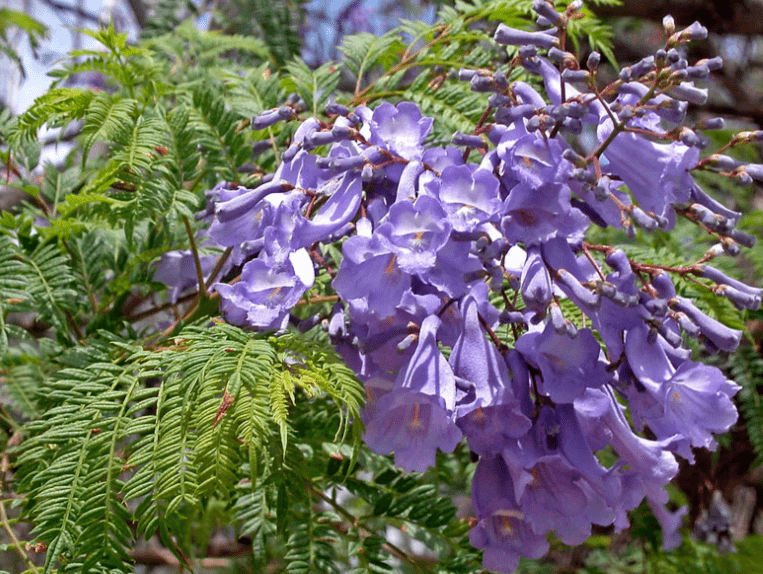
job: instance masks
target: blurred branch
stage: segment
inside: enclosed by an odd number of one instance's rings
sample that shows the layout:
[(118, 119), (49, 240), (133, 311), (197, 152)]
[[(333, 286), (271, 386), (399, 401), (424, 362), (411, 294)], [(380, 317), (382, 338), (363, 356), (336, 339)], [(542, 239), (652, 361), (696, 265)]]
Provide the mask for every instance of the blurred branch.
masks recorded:
[(42, 0), (43, 3), (56, 11), (65, 12), (69, 12), (75, 14), (79, 17), (97, 24), (101, 24), (101, 21), (97, 15), (78, 6), (74, 6), (55, 1), (56, 0)]
[(147, 9), (145, 5), (141, 0), (126, 0), (132, 11), (136, 21), (141, 29), (145, 28), (147, 20)]
[(604, 17), (634, 17), (659, 22), (667, 14), (671, 14), (678, 25), (688, 25), (698, 20), (712, 32), (722, 34), (763, 35), (763, 0), (739, 0), (735, 1), (723, 0), (654, 0), (647, 2), (641, 0), (623, 0), (620, 6), (601, 6), (591, 5), (590, 8), (598, 15)]

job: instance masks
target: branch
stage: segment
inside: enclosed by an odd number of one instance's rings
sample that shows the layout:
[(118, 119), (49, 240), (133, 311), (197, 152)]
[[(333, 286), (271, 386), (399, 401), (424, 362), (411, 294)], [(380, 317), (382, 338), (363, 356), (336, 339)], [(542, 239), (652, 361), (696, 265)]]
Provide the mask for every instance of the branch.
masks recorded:
[(697, 20), (713, 32), (720, 34), (729, 34), (754, 35), (763, 34), (763, 3), (758, 0), (738, 0), (731, 2), (727, 0), (652, 0), (648, 3), (641, 0), (622, 0), (622, 4), (615, 6), (603, 6), (589, 5), (594, 13), (602, 17), (632, 17), (660, 22), (665, 15), (671, 14), (678, 26), (687, 26)]
[(145, 28), (147, 20), (147, 9), (141, 0), (127, 0), (127, 4), (128, 3), (138, 24), (141, 29)]
[(52, 0), (42, 0), (43, 4), (47, 5), (54, 10), (64, 12), (70, 12), (84, 19), (100, 25), (102, 22), (98, 15), (85, 10), (78, 6), (73, 6)]

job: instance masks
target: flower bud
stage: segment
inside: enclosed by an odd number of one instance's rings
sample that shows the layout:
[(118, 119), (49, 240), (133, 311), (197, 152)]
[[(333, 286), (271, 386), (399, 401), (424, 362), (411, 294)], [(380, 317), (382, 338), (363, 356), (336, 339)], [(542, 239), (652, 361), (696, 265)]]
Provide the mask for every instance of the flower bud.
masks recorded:
[(701, 40), (706, 39), (708, 35), (708, 29), (696, 21), (694, 23), (680, 32), (679, 36), (681, 40)]
[(471, 78), (470, 85), (470, 89), (475, 92), (481, 93), (488, 92), (495, 92), (496, 88), (491, 77), (476, 74)]
[(663, 27), (667, 36), (670, 36), (675, 33), (675, 21), (671, 15), (666, 15), (662, 21)]
[(495, 33), (494, 38), (497, 43), (505, 45), (514, 45), (518, 46), (527, 45), (532, 45), (547, 49), (558, 45), (559, 40), (555, 37), (542, 32), (530, 32), (511, 28), (502, 23), (498, 27)]
[(736, 229), (732, 229), (728, 235), (735, 241), (745, 247), (750, 248), (754, 247), (756, 243), (756, 237), (745, 233)]
[(522, 324), (525, 322), (524, 317), (522, 313), (517, 311), (502, 311), (498, 317), (498, 321), (503, 324)]
[(536, 57), (538, 53), (537, 47), (532, 45), (524, 45), (519, 48), (518, 53), (521, 58), (526, 59), (531, 59)]
[(557, 273), (557, 281), (571, 293), (571, 296), (578, 300), (575, 302), (597, 309), (600, 307), (600, 298), (599, 294), (590, 290), (582, 285), (571, 273), (564, 269), (559, 269)]
[(685, 145), (689, 147), (699, 147), (701, 141), (697, 134), (690, 129), (686, 127), (682, 127), (679, 133), (680, 141)]
[(529, 118), (526, 124), (526, 128), (528, 132), (534, 132), (540, 129), (540, 119), (538, 116), (534, 116)]
[(451, 141), (452, 144), (458, 146), (462, 146), (474, 148), (487, 148), (487, 143), (478, 135), (470, 135), (464, 134), (458, 131), (453, 134)]
[(632, 66), (631, 65), (631, 70), (634, 77), (640, 77), (646, 74), (651, 71), (654, 67), (654, 56), (647, 56)]
[(755, 310), (759, 308), (761, 303), (760, 293), (757, 297), (751, 293), (747, 293), (733, 287), (727, 285), (723, 285), (715, 290), (715, 293), (723, 296), (729, 299), (736, 308), (741, 310), (744, 309)]
[(463, 68), (458, 71), (458, 77), (460, 81), (469, 81), (478, 73), (477, 70)]
[(695, 125), (695, 130), (717, 130), (725, 128), (725, 120), (719, 117), (715, 117), (702, 120)]
[(693, 338), (698, 338), (701, 332), (698, 326), (693, 323), (685, 314), (682, 313), (678, 315), (677, 320), (682, 330), (689, 336)]
[(287, 119), (293, 115), (292, 109), (288, 107), (282, 107), (275, 110), (268, 110), (263, 112), (259, 115), (252, 118), (251, 123), (252, 130), (260, 130), (271, 126), (280, 121)]
[(589, 70), (592, 71), (596, 70), (598, 68), (601, 58), (600, 52), (592, 51), (589, 55), (587, 59), (586, 65)]
[(648, 311), (655, 316), (659, 317), (663, 317), (667, 315), (668, 308), (667, 303), (664, 299), (648, 299), (644, 305), (647, 310)]
[(662, 272), (652, 277), (651, 285), (655, 290), (659, 298), (669, 300), (676, 296), (675, 286), (674, 286), (670, 277), (667, 273)]
[(511, 106), (511, 99), (507, 96), (503, 94), (494, 93), (489, 96), (488, 101), (488, 106), (492, 108), (498, 108), (504, 106)]
[(673, 330), (668, 328), (662, 323), (657, 323), (656, 328), (658, 332), (668, 343), (672, 347), (677, 349), (681, 347), (683, 342), (681, 336)]
[(596, 184), (593, 189), (594, 197), (599, 201), (606, 201), (609, 197), (610, 193), (611, 181), (608, 176), (602, 176)]
[(706, 103), (708, 95), (707, 89), (696, 88), (691, 82), (683, 82), (678, 85), (671, 88), (668, 92), (669, 96), (696, 104), (701, 105)]
[(332, 115), (347, 116), (349, 112), (348, 108), (345, 106), (337, 103), (333, 101), (331, 101), (325, 105), (325, 111), (328, 115)]
[(697, 66), (702, 65), (707, 66), (710, 71), (715, 71), (721, 69), (723, 65), (722, 57), (717, 56), (715, 57), (701, 60), (696, 63)]
[(570, 82), (583, 83), (587, 82), (590, 76), (589, 72), (585, 70), (578, 70), (566, 69), (562, 71), (561, 76), (562, 80)]
[(493, 74), (493, 80), (498, 88), (504, 90), (509, 87), (509, 83), (504, 73), (500, 70), (496, 70)]
[(648, 215), (642, 210), (638, 207), (634, 206), (631, 210), (630, 215), (635, 223), (640, 227), (650, 232), (656, 230), (658, 227), (657, 221)]
[(732, 329), (711, 318), (701, 311), (688, 299), (681, 297), (676, 297), (671, 301), (674, 307), (688, 316), (699, 328), (702, 334), (721, 350), (728, 351), (732, 351), (737, 348), (741, 340), (741, 331)]
[(554, 7), (544, 0), (533, 0), (532, 9), (540, 16), (546, 18), (553, 26), (562, 20), (562, 15), (555, 10)]
[(576, 135), (582, 133), (583, 129), (583, 125), (582, 121), (576, 118), (572, 118), (568, 117), (562, 121), (562, 129), (565, 131)]
[(707, 78), (710, 74), (710, 70), (708, 66), (703, 64), (704, 65), (697, 65), (689, 67), (686, 69), (688, 76), (693, 79), (703, 79)]

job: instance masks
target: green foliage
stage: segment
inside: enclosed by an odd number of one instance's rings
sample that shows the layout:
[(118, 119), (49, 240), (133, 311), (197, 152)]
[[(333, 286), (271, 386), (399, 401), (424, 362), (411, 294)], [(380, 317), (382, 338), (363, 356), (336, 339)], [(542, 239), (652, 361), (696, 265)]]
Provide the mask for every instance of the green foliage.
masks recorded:
[[(36, 538), (47, 544), (46, 569), (52, 571), (57, 564), (77, 565), (78, 572), (126, 571), (135, 537), (158, 532), (167, 545), (179, 553), (190, 553), (192, 522), (212, 503), (222, 503), (224, 507), (243, 508), (256, 492), (236, 487), (244, 475), (252, 486), (270, 482), (283, 486), (289, 480), (296, 484), (304, 456), (290, 441), (297, 438), (287, 411), (298, 407), (323, 409), (335, 435), (303, 436), (301, 440), (335, 441), (352, 436), (357, 449), (359, 434), (348, 432), (358, 419), (363, 390), (347, 367), (329, 349), (285, 335), (257, 338), (229, 325), (219, 324), (210, 329), (192, 327), (180, 333), (172, 348), (141, 349), (103, 333), (87, 347), (77, 347), (60, 358), (60, 368), (38, 387), (37, 404), (47, 415), (27, 425), (29, 436), (18, 453), (18, 488), (28, 494), (27, 516), (36, 524)], [(250, 532), (266, 531), (246, 507), (248, 520), (238, 517)]]
[(26, 71), (19, 56), (11, 42), (9, 37), (11, 31), (18, 30), (26, 34), (30, 46), (35, 53), (41, 41), (47, 34), (48, 30), (46, 26), (40, 22), (32, 18), (23, 12), (3, 7), (0, 10), (0, 56), (3, 55), (11, 60), (19, 69), (23, 78), (26, 78)]
[(725, 367), (729, 372), (733, 380), (742, 387), (738, 396), (740, 401), (741, 411), (745, 418), (747, 433), (756, 453), (755, 467), (763, 464), (763, 358), (755, 347), (750, 345), (746, 345), (741, 347), (735, 355), (727, 360)]
[[(482, 571), (480, 554), (468, 544), (467, 502), (452, 503), (469, 489), (474, 467), (464, 444), (425, 475), (401, 473), (389, 459), (361, 448), (363, 388), (321, 334), (256, 334), (222, 323), (215, 295), (187, 292), (174, 299), (153, 277), (156, 261), (170, 250), (187, 249), (202, 226), (193, 216), (205, 207), (205, 193), (222, 181), (251, 187), (276, 168), (298, 122), (284, 122), (253, 134), (248, 118), (289, 102), (300, 120), (312, 114), (326, 121), (323, 108), (330, 98), (350, 106), (405, 99), (418, 103), (424, 114), (438, 117), (431, 139), (446, 142), (455, 130), (472, 131), (480, 121), (488, 99), (452, 77), (449, 69), (501, 68), (516, 80), (523, 71), (509, 67), (514, 48), (495, 51), (489, 41), (498, 22), (526, 28), (529, 0), (481, 0), (443, 4), (436, 24), (408, 21), (385, 35), (362, 34), (344, 39), (341, 61), (311, 69), (298, 56), (301, 3), (225, 2), (228, 12), (216, 15), (223, 26), (258, 33), (260, 37), (199, 32), (186, 16), (196, 8), (159, 1), (143, 41), (134, 45), (112, 28), (89, 33), (102, 49), (80, 50), (52, 74), (55, 85), (20, 116), (0, 115), (3, 163), (15, 177), (7, 184), (27, 197), (15, 212), (0, 216), (0, 374), (3, 386), (2, 439), (17, 431), (22, 443), (7, 452), (14, 471), (11, 487), (21, 506), (20, 521), (34, 524), (29, 542), (46, 548), (43, 572), (132, 572), (132, 549), (140, 539), (158, 539), (185, 568), (196, 568), (218, 526), (230, 529), (251, 548), (243, 569), (299, 573), (348, 572), (359, 573), (408, 572), (468, 574)], [(678, 555), (711, 572), (724, 559), (692, 542), (684, 555), (637, 548), (623, 556), (591, 550), (582, 572), (678, 571)], [(763, 457), (763, 416), (758, 385), (763, 363), (750, 347), (729, 367), (744, 389), (740, 396), (753, 443)], [(642, 261), (663, 265), (685, 265), (681, 226), (676, 234), (655, 234), (647, 247), (629, 246), (622, 236), (601, 231), (600, 242), (614, 241)], [(75, 148), (59, 165), (39, 165), (42, 128), (64, 128), (77, 135)], [(610, 31), (592, 16), (570, 27), (572, 50), (584, 42), (609, 56)], [(677, 288), (717, 318), (733, 324), (739, 317), (697, 282), (681, 278)], [(66, 80), (83, 71), (98, 71), (108, 83), (102, 92), (66, 87)], [(302, 301), (296, 313), (303, 319), (332, 302)], [(582, 326), (584, 315), (563, 300), (564, 315)], [(521, 572), (551, 571), (548, 564), (523, 562)], [(749, 230), (761, 227), (761, 220), (751, 215), (744, 223)], [(341, 250), (333, 246), (324, 256), (339, 262)], [(752, 253), (751, 267), (763, 271), (763, 259)], [(264, 140), (270, 145), (257, 156), (251, 148)], [(326, 272), (315, 281), (328, 289), (331, 278)], [(197, 253), (222, 255), (195, 244)], [(600, 544), (606, 548), (613, 539), (602, 534)], [(700, 259), (706, 245), (694, 246)]]

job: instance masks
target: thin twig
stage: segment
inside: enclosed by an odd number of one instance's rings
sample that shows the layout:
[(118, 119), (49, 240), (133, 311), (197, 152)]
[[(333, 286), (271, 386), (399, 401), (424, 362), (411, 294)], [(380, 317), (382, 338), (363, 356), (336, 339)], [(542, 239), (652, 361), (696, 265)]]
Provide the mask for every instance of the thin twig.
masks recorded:
[(197, 278), (200, 297), (207, 297), (207, 292), (200, 260), (195, 240), (195, 237), (188, 218), (183, 216), (183, 222), (189, 239), (191, 250), (193, 255)]

